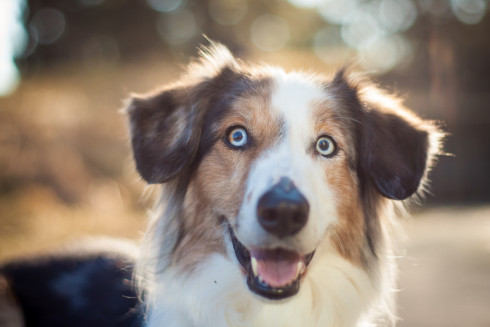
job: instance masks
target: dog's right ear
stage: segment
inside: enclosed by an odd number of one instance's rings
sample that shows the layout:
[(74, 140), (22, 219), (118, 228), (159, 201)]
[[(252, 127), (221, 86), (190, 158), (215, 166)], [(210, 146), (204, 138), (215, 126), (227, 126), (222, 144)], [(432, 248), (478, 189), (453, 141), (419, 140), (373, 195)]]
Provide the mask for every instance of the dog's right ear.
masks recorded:
[(175, 177), (183, 168), (187, 166), (195, 155), (199, 142), (201, 131), (199, 120), (192, 111), (192, 105), (186, 94), (186, 87), (174, 87), (147, 97), (133, 97), (127, 110), (130, 122), (131, 142), (137, 169), (141, 176), (149, 183), (163, 183)]
[(199, 122), (200, 118), (194, 115), (190, 101), (186, 95), (186, 87), (174, 87), (145, 98), (141, 97), (133, 97), (127, 111), (129, 116), (133, 154), (138, 172), (150, 184), (166, 182), (176, 176), (183, 168), (187, 166), (195, 155), (199, 142), (201, 131)]
[(199, 58), (188, 66), (188, 74), (177, 84), (166, 88), (148, 96), (134, 96), (131, 100), (127, 110), (129, 118), (132, 149), (138, 172), (150, 184), (167, 182), (176, 176), (192, 163), (198, 151), (203, 127), (203, 121), (209, 106), (206, 105), (210, 90), (218, 77), (224, 75), (224, 72), (231, 72), (236, 65), (236, 61), (227, 48), (220, 44), (211, 42), (209, 47), (201, 49)]

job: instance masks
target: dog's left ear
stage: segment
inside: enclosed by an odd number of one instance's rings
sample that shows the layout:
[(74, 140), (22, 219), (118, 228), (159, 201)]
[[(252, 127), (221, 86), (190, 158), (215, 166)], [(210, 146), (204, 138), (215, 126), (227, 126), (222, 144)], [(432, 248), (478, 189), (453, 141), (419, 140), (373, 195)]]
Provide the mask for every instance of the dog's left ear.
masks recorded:
[(364, 171), (368, 173), (380, 193), (389, 199), (403, 200), (416, 193), (426, 172), (430, 159), (430, 130), (426, 124), (410, 115), (405, 116), (385, 110), (380, 103), (365, 102), (364, 106), (368, 106), (361, 152), (361, 164)]
[(357, 120), (361, 123), (358, 143), (359, 149), (359, 161), (358, 166), (367, 182), (373, 184), (379, 193), (388, 198), (398, 200), (404, 200), (417, 192), (435, 156), (439, 150), (439, 142), (442, 135), (433, 122), (423, 120), (401, 105), (401, 100), (384, 92), (368, 82), (353, 82), (341, 72), (335, 78), (334, 83), (351, 93), (350, 98), (356, 99), (349, 105), (356, 108), (354, 114)]

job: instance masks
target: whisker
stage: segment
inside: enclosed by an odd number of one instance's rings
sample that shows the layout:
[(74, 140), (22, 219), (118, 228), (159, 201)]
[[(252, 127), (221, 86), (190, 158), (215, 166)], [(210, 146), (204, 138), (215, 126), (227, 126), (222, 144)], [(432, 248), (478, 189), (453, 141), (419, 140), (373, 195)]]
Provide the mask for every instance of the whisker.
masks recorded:
[(353, 121), (361, 125), (363, 125), (363, 123), (358, 120), (357, 120), (353, 118), (341, 116), (335, 116), (331, 118), (336, 119), (341, 119)]

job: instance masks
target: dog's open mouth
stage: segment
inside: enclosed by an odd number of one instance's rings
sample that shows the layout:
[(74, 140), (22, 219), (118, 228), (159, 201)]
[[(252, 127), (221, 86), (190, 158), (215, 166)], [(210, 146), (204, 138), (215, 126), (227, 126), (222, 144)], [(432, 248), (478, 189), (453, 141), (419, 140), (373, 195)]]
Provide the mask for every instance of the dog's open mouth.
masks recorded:
[(248, 250), (235, 236), (230, 226), (230, 233), (235, 255), (247, 274), (247, 283), (250, 290), (259, 295), (269, 299), (278, 300), (286, 298), (296, 294), (299, 290), (301, 277), (304, 275), (305, 271), (315, 252), (305, 255), (301, 255), (296, 252), (280, 248), (274, 249), (258, 249)]

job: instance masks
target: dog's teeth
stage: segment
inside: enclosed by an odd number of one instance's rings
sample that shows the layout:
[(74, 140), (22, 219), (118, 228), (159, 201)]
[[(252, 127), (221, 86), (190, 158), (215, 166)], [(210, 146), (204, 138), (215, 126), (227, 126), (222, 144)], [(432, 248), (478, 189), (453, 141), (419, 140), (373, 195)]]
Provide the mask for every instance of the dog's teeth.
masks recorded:
[(297, 275), (296, 277), (300, 275), (300, 274), (304, 272), (305, 268), (305, 266), (303, 262), (304, 261), (299, 261), (297, 267)]
[(258, 276), (258, 278), (259, 282), (264, 283), (264, 282), (261, 276)]
[(258, 273), (257, 263), (257, 259), (254, 257), (252, 257), (251, 260), (251, 264), (252, 270), (254, 277), (257, 277)]

